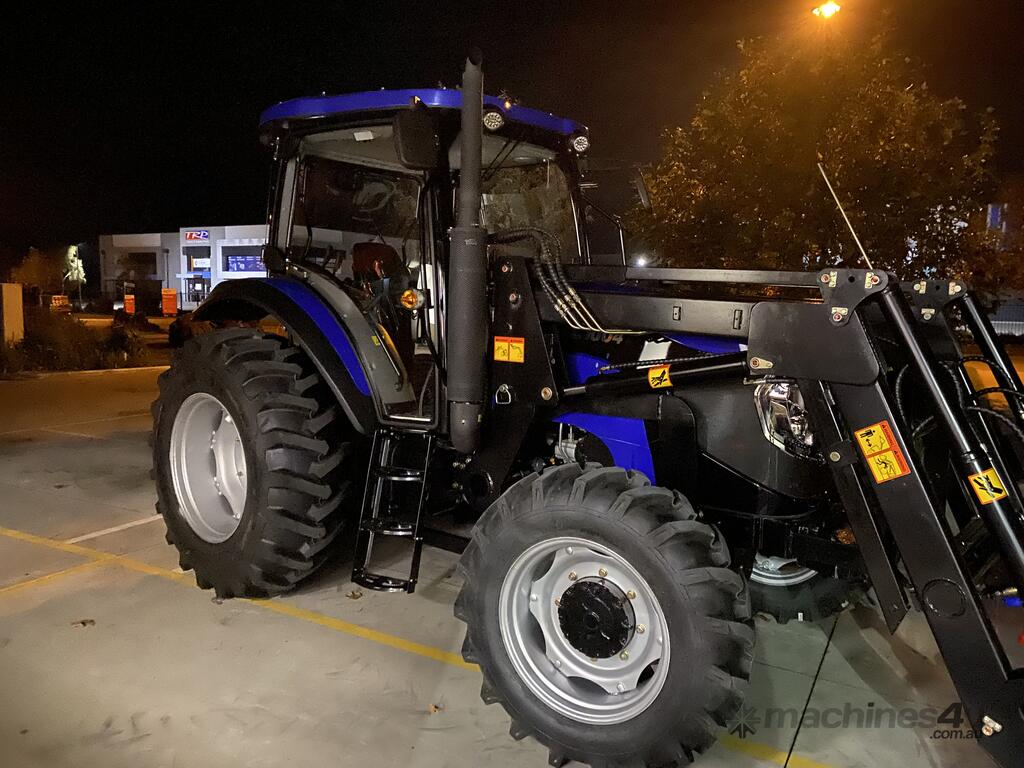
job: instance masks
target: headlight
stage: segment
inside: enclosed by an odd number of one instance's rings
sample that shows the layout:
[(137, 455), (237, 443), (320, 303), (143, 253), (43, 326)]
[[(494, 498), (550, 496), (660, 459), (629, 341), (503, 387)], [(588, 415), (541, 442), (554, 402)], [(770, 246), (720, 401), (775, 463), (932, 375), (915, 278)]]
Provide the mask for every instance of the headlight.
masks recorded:
[(802, 458), (816, 458), (815, 439), (809, 425), (802, 396), (796, 383), (783, 381), (772, 381), (759, 384), (755, 389), (754, 394), (755, 403), (764, 435), (770, 442), (789, 454)]

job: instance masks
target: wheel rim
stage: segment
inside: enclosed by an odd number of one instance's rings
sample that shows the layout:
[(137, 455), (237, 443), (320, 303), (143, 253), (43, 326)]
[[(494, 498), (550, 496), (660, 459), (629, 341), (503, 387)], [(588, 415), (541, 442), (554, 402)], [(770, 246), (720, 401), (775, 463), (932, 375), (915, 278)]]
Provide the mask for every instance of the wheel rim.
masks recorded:
[(819, 575), (817, 571), (800, 565), (795, 559), (761, 555), (757, 553), (751, 575), (751, 581), (770, 587), (792, 587), (808, 581)]
[[(556, 712), (581, 723), (606, 725), (627, 721), (641, 714), (658, 698), (667, 677), (670, 651), (668, 628), (660, 604), (646, 581), (624, 558), (602, 545), (577, 537), (559, 537), (534, 544), (517, 558), (504, 578), (499, 598), (499, 625), (505, 648), (519, 676), (534, 695)], [(566, 624), (565, 620), (596, 613), (583, 628)], [(577, 645), (601, 656), (588, 656)], [(617, 606), (620, 594), (626, 604)]]
[(175, 416), (170, 443), (170, 463), (174, 488), (181, 513), (197, 536), (209, 543), (220, 543), (231, 537), (239, 526), (247, 497), (247, 478), (245, 454), (238, 428), (228, 409), (214, 395), (198, 391), (185, 399)]

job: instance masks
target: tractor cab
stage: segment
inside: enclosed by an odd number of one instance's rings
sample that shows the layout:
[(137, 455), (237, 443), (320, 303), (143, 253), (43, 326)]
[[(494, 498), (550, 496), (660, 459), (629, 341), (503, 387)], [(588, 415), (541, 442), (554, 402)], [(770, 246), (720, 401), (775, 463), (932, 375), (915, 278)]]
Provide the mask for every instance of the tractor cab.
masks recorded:
[[(366, 322), (351, 334), (359, 356), (366, 360), (380, 421), (436, 425), (440, 416), (438, 393), (444, 364), (448, 232), (455, 223), (463, 145), (460, 118), (462, 91), (449, 89), (378, 91), (282, 102), (261, 115), (263, 140), (274, 147), (277, 169), (271, 194), (270, 229), (267, 265), (272, 273), (290, 274), (312, 283), (327, 281), (344, 289), (343, 315), (356, 309)], [(579, 191), (581, 161), (590, 144), (585, 126), (491, 96), (484, 96), (481, 117), (480, 223), (488, 233), (534, 227), (556, 235), (561, 260), (577, 264), (588, 259)]]

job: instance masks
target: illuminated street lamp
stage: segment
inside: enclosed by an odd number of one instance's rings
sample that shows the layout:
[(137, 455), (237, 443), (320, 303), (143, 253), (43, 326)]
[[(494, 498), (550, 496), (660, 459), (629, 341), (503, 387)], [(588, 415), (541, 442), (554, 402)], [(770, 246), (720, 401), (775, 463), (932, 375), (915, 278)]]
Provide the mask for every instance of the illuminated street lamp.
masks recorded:
[(814, 8), (812, 11), (814, 15), (824, 19), (828, 19), (835, 15), (841, 8), (841, 6), (833, 0), (828, 0), (828, 1), (819, 6)]

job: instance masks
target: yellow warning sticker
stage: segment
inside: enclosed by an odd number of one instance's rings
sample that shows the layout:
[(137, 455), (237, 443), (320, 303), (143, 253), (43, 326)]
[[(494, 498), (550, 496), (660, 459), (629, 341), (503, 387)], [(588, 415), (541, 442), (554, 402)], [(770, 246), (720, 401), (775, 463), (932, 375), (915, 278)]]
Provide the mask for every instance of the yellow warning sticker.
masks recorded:
[[(881, 422), (859, 430), (856, 435), (857, 439), (863, 453), (866, 457), (879, 452), (889, 450), (891, 445), (889, 439), (887, 422)], [(887, 428), (883, 430), (883, 425)]]
[(650, 387), (654, 389), (671, 387), (672, 383), (670, 377), (670, 365), (653, 366), (647, 370), (647, 376)]
[(895, 451), (886, 451), (867, 458), (868, 464), (877, 483), (882, 483), (899, 477), (909, 473), (904, 468), (899, 459)]
[(982, 505), (986, 505), (1006, 497), (1007, 493), (1005, 487), (994, 468), (990, 468), (980, 473), (970, 475), (968, 479), (970, 485)]
[(525, 357), (525, 339), (522, 337), (512, 337), (496, 336), (494, 339), (494, 360), (499, 362), (518, 363), (524, 363)]
[(910, 469), (887, 421), (882, 421), (857, 430), (855, 434), (856, 439), (875, 480), (879, 484), (910, 474)]

